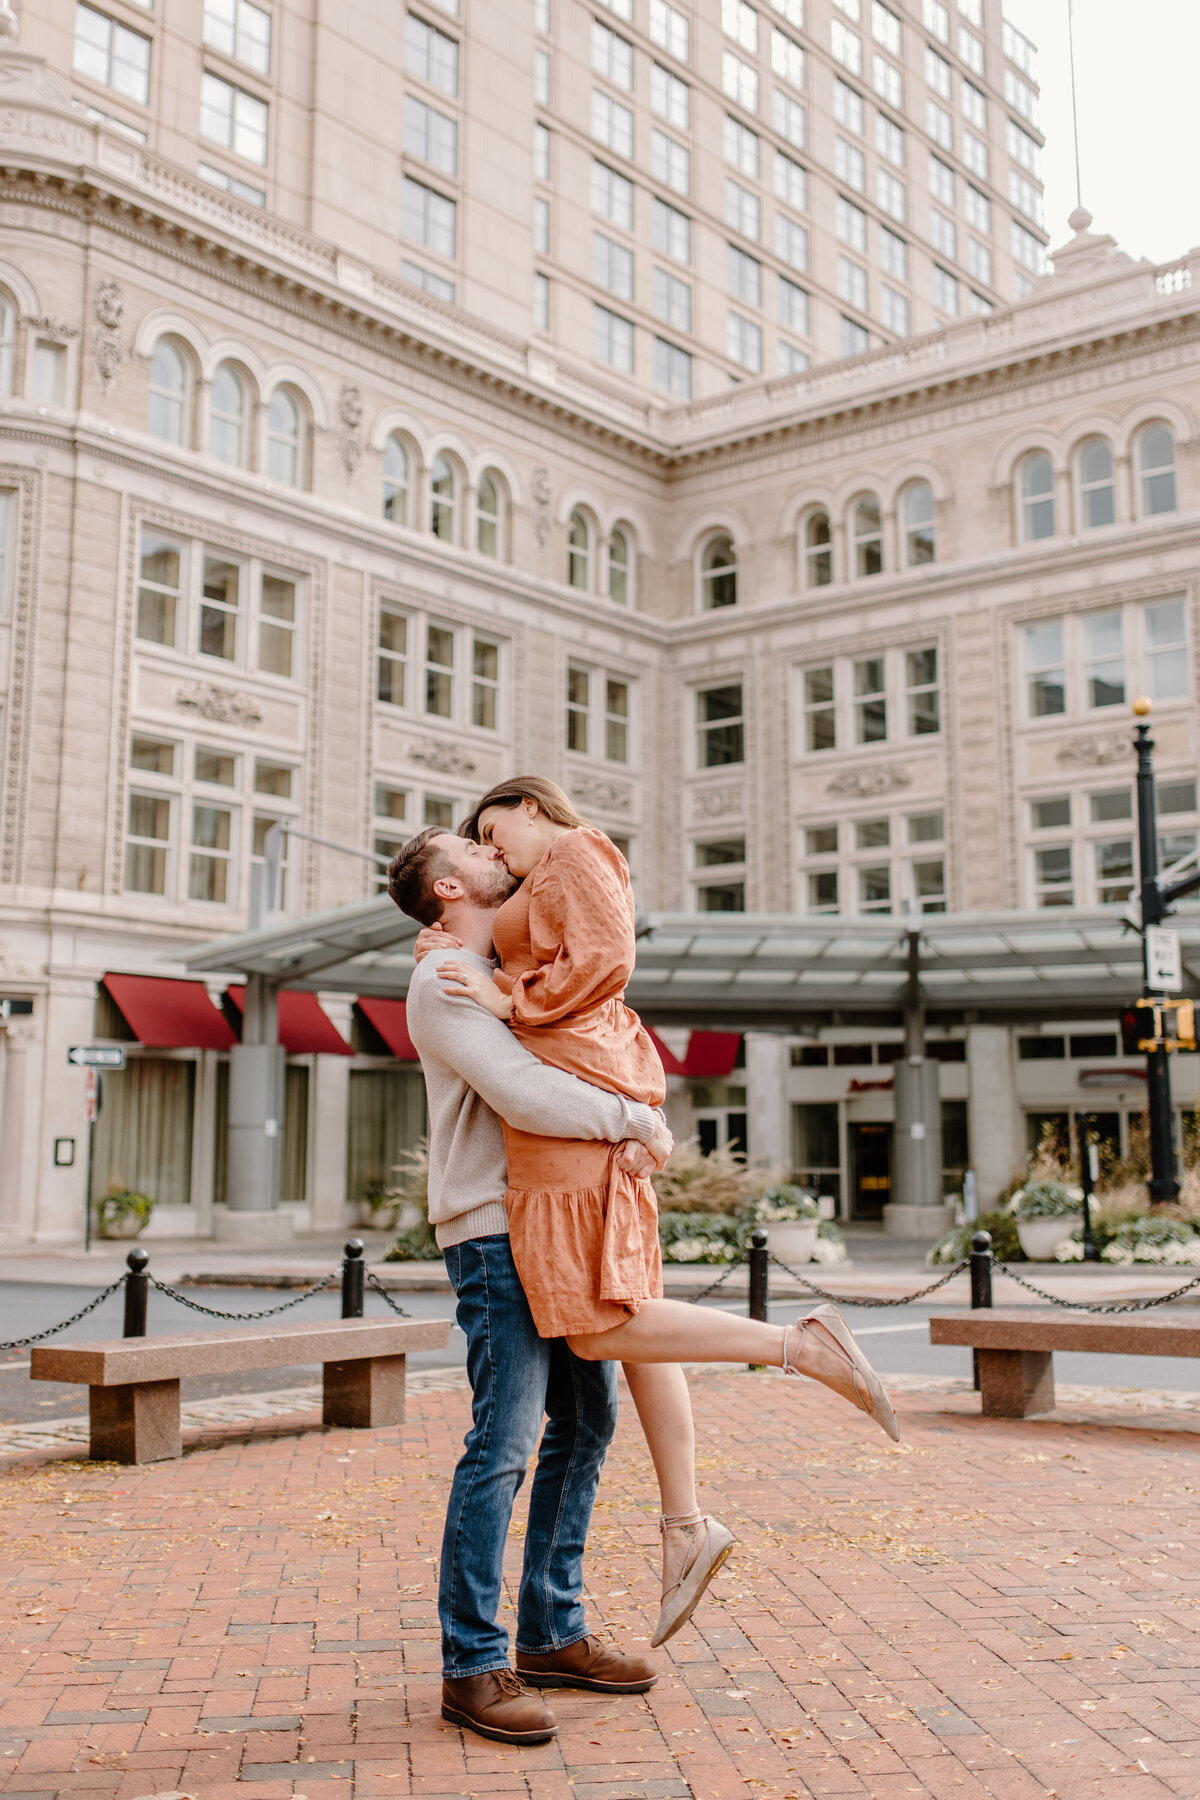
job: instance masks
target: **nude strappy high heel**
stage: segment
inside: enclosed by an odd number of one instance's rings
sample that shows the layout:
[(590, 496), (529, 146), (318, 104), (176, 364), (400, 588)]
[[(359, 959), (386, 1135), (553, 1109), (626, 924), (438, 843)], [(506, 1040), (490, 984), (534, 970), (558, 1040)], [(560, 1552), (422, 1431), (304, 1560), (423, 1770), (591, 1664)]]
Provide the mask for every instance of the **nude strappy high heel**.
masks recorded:
[[(660, 1533), (664, 1540), (664, 1581), (660, 1616), (650, 1644), (657, 1648), (672, 1636), (688, 1621), (712, 1579), (731, 1553), (735, 1540), (733, 1534), (717, 1519), (698, 1511), (687, 1514), (660, 1517)], [(681, 1563), (675, 1578), (668, 1583), (666, 1579), (666, 1540), (669, 1530), (684, 1534)]]
[[(817, 1380), (873, 1418), (894, 1442), (900, 1442), (899, 1429), (888, 1395), (837, 1309), (826, 1304), (784, 1329), (783, 1372)], [(819, 1368), (816, 1345), (809, 1346), (809, 1332), (814, 1325), (822, 1329), (826, 1342), (837, 1354), (837, 1374)]]

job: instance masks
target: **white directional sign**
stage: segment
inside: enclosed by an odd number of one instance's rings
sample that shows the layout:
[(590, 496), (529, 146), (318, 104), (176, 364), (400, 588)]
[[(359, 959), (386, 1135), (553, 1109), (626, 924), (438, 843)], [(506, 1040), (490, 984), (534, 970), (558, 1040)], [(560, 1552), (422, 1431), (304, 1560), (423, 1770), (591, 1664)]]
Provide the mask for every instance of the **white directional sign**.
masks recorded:
[(69, 1063), (77, 1067), (122, 1070), (126, 1064), (125, 1050), (121, 1046), (103, 1047), (75, 1046), (69, 1048), (67, 1054)]
[(1145, 934), (1147, 969), (1147, 984), (1150, 989), (1167, 992), (1180, 991), (1183, 985), (1180, 939), (1176, 931), (1161, 927), (1148, 927)]

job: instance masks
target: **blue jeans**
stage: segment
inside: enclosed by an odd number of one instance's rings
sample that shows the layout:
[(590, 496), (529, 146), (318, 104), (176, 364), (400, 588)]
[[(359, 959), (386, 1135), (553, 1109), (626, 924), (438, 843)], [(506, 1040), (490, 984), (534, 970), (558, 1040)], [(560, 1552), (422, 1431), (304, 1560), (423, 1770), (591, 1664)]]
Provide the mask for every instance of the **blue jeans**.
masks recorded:
[(582, 1557), (601, 1468), (617, 1422), (616, 1366), (575, 1358), (563, 1340), (539, 1338), (511, 1254), (508, 1235), (492, 1235), (449, 1247), (442, 1253), (457, 1300), (457, 1321), (467, 1338), (467, 1366), (473, 1393), (473, 1423), (452, 1483), (442, 1544), (439, 1595), (444, 1675), (460, 1679), (508, 1666), (508, 1633), (497, 1621), (505, 1547), (514, 1500), (535, 1447), (538, 1455), (531, 1491), (517, 1619), (517, 1649), (530, 1654), (548, 1654), (588, 1635), (581, 1601)]

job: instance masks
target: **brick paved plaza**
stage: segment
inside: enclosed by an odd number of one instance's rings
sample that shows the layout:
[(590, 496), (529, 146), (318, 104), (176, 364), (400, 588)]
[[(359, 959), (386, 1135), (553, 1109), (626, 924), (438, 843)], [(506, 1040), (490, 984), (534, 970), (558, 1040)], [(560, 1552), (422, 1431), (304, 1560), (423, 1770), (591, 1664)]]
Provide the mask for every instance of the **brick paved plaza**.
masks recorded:
[[(520, 1753), (464, 1736), (438, 1718), (435, 1565), (447, 1480), (469, 1412), (466, 1390), (445, 1380), (412, 1393), (406, 1428), (363, 1434), (276, 1421), (195, 1437), (182, 1461), (130, 1469), (35, 1456), (0, 1464), (0, 1573), (4, 1593), (0, 1789), (10, 1800), (167, 1795), (223, 1800), (248, 1783), (256, 1800), (396, 1800), (508, 1794), (533, 1800), (788, 1800), (827, 1795), (1153, 1800), (1200, 1794), (1200, 1568), (1195, 1535), (1200, 1456), (1199, 1420), (1113, 1411), (1104, 1424), (982, 1420), (970, 1395), (912, 1391), (898, 1397), (905, 1444), (897, 1449), (818, 1389), (770, 1376), (703, 1372), (694, 1383), (706, 1500), (737, 1528), (742, 1546), (697, 1619), (663, 1654), (661, 1684), (644, 1699), (557, 1695), (558, 1741)], [(592, 1534), (588, 1573), (592, 1621), (624, 1645), (645, 1644), (656, 1611), (654, 1494), (636, 1421), (627, 1402)]]

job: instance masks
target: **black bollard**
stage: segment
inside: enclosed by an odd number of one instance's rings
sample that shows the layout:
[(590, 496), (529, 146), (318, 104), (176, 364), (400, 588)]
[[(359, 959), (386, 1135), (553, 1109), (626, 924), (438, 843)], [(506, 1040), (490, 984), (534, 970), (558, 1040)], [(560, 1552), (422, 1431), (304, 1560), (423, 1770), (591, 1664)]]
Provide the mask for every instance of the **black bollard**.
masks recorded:
[[(769, 1267), (768, 1232), (762, 1228), (756, 1228), (751, 1234), (748, 1255), (749, 1283), (748, 1313), (750, 1318), (764, 1322), (768, 1321), (769, 1289)], [(766, 1365), (748, 1365), (751, 1369), (761, 1372)]]
[[(970, 1270), (971, 1309), (989, 1308), (993, 1305), (992, 1282), (993, 1267), (992, 1240), (988, 1231), (974, 1233), (971, 1241)], [(972, 1350), (974, 1390), (980, 1392), (979, 1358), (977, 1350)]]
[(126, 1260), (129, 1273), (126, 1277), (124, 1299), (124, 1323), (123, 1334), (125, 1338), (147, 1336), (148, 1299), (150, 1287), (150, 1279), (146, 1271), (149, 1260), (148, 1252), (141, 1248), (135, 1248), (128, 1253)]
[(345, 1242), (345, 1256), (342, 1267), (342, 1298), (341, 1317), (346, 1318), (361, 1318), (364, 1313), (365, 1285), (365, 1265), (363, 1259), (364, 1246), (362, 1241), (356, 1238)]

